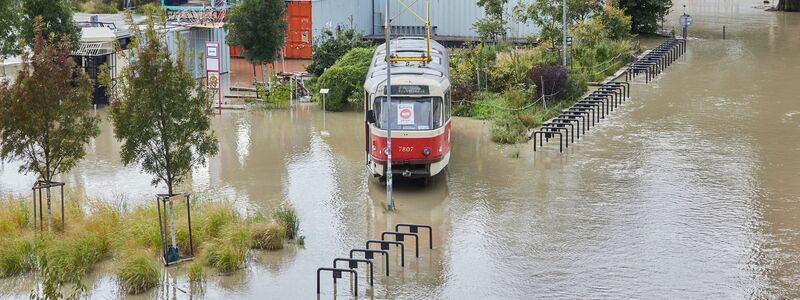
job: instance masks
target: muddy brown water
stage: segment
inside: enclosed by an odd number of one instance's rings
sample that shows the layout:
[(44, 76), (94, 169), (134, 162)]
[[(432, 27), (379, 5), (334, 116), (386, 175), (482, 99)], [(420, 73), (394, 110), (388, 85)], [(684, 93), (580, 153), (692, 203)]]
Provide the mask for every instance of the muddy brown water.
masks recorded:
[[(454, 149), (450, 167), (426, 189), (405, 181), (395, 184), (397, 211), (389, 215), (382, 209), (386, 190), (365, 169), (360, 115), (356, 113), (328, 113), (325, 124), (317, 107), (303, 106), (294, 111), (226, 112), (213, 123), (220, 140), (220, 154), (205, 167), (197, 168), (186, 188), (205, 198), (230, 198), (240, 211), (267, 211), (283, 203), (291, 203), (299, 213), (305, 248), (290, 246), (279, 252), (256, 253), (245, 269), (227, 277), (212, 273), (204, 287), (189, 286), (183, 267), (170, 268), (159, 287), (135, 298), (203, 298), (302, 299), (315, 298), (315, 268), (331, 265), (331, 261), (400, 222), (432, 224), (434, 228), (434, 250), (428, 250), (424, 234), (418, 259), (408, 250), (404, 269), (392, 253), (391, 277), (384, 277), (382, 263), (376, 260), (375, 285), (367, 291), (362, 271), (358, 295), (374, 298), (427, 299), (604, 298), (800, 298), (800, 112), (795, 83), (800, 71), (800, 14), (770, 13), (754, 7), (758, 1), (692, 1), (687, 10), (695, 19), (687, 54), (649, 85), (635, 83), (631, 100), (561, 155), (553, 144), (534, 154), (531, 144), (500, 148), (490, 141), (486, 122), (455, 118), (453, 133)], [(103, 133), (91, 143), (88, 158), (63, 179), (79, 194), (136, 205), (148, 202), (159, 189), (149, 186), (150, 177), (118, 162), (119, 143), (114, 140), (107, 121), (103, 122)], [(88, 281), (92, 299), (121, 297), (109, 261), (98, 266)], [(7, 162), (0, 166), (0, 193), (26, 195), (34, 178), (16, 174), (17, 163)], [(0, 279), (0, 298), (25, 298), (34, 281), (28, 277)], [(350, 297), (346, 276), (334, 292), (329, 275), (325, 275), (320, 298)], [(722, 25), (727, 25), (727, 40), (721, 40)], [(515, 149), (522, 151), (520, 159), (510, 158)], [(325, 128), (331, 136), (319, 134)]]

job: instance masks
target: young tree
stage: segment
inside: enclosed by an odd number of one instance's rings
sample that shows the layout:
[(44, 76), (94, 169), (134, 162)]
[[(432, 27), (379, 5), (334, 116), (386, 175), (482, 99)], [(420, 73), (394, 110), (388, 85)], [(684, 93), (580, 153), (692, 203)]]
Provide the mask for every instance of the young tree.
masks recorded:
[(636, 0), (617, 0), (614, 5), (624, 10), (627, 15), (631, 16), (631, 20), (632, 26), (631, 31), (637, 33), (654, 33), (658, 28), (658, 23), (668, 14), (670, 9), (672, 6), (672, 0), (650, 0), (646, 1)]
[(498, 37), (505, 36), (507, 21), (504, 17), (504, 12), (505, 6), (508, 2), (508, 0), (478, 0), (477, 5), (483, 7), (485, 11), (485, 17), (476, 21), (473, 25), (473, 27), (481, 38), (483, 40), (487, 40), (496, 41)]
[(52, 34), (60, 37), (65, 35), (68, 36), (69, 44), (70, 49), (76, 49), (80, 36), (80, 30), (74, 23), (71, 5), (71, 1), (67, 0), (22, 0), (22, 20), (18, 31), (23, 41), (34, 41), (35, 32), (33, 24), (36, 17), (42, 17), (42, 25), (41, 29), (44, 37), (48, 37)]
[(254, 65), (254, 78), (255, 76), (255, 65), (274, 61), (284, 44), (287, 27), (287, 23), (284, 17), (284, 13), (286, 8), (284, 0), (241, 0), (227, 16), (225, 28), (228, 32), (227, 40), (229, 44), (243, 49), (245, 58)]
[[(546, 41), (561, 41), (562, 37), (563, 0), (534, 0), (533, 3), (529, 3), (519, 2), (514, 9), (517, 19), (523, 22), (532, 21), (541, 29), (540, 38)], [(603, 6), (603, 1), (597, 0), (567, 0), (567, 20), (569, 26), (578, 21), (583, 20), (599, 12)]]
[(164, 24), (164, 14), (157, 14), (152, 9), (145, 12), (148, 17), (143, 30), (138, 29), (135, 25), (131, 27), (134, 38), (130, 44), (132, 55), (127, 66), (118, 75), (116, 81), (116, 91), (111, 92), (111, 78), (106, 71), (101, 80), (108, 88), (112, 96), (111, 117), (116, 138), (122, 142), (121, 159), (124, 165), (139, 163), (143, 170), (153, 175), (152, 185), (161, 183), (166, 185), (169, 195), (175, 195), (174, 187), (183, 181), (194, 165), (205, 164), (205, 156), (217, 154), (218, 143), (210, 126), (210, 121), (206, 111), (207, 92), (204, 86), (193, 78), (186, 70), (186, 50), (183, 42), (179, 41), (179, 53), (173, 61), (164, 43), (165, 39), (164, 33), (157, 31), (156, 26)]
[[(76, 64), (69, 54), (70, 41), (68, 36), (44, 38), (41, 28), (41, 18), (36, 18), (35, 35), (32, 55), (23, 52), (22, 65), (14, 84), (0, 83), (0, 159), (17, 159), (24, 162), (19, 172), (35, 172), (41, 181), (51, 182), (56, 175), (66, 173), (76, 165), (86, 154), (84, 146), (92, 138), (99, 134), (97, 120), (91, 113), (92, 86), (88, 77)], [(50, 192), (47, 188), (48, 229), (51, 223)]]

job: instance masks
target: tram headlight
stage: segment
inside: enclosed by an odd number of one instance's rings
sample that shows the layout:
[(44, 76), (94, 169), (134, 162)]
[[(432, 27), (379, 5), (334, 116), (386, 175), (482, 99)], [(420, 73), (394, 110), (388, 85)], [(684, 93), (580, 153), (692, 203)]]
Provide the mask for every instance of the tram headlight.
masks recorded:
[(443, 152), (443, 150), (442, 146), (439, 146), (438, 148), (438, 152), (441, 153)]
[(431, 153), (431, 152), (430, 148), (425, 147), (422, 152), (425, 157), (426, 155), (426, 157), (430, 155)]

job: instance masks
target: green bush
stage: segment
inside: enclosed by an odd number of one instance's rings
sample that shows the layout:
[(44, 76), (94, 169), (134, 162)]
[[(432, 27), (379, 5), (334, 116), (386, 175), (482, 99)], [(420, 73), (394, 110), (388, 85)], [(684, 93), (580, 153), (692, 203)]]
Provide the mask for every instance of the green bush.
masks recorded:
[(52, 272), (62, 275), (69, 282), (75, 282), (92, 269), (95, 263), (99, 262), (102, 257), (108, 252), (107, 245), (100, 237), (88, 233), (84, 233), (61, 240), (55, 240), (50, 244), (46, 255)]
[(123, 262), (119, 265), (117, 272), (118, 277), (123, 290), (130, 294), (138, 294), (147, 290), (157, 285), (159, 280), (160, 274), (159, 266), (151, 257), (144, 253), (137, 253), (125, 258)]
[[(332, 111), (341, 111), (345, 109), (351, 100), (357, 103), (363, 103), (361, 92), (371, 61), (374, 49), (370, 48), (355, 48), (349, 51), (332, 66), (325, 71), (319, 78), (316, 84), (317, 88), (328, 88), (330, 91), (326, 98), (326, 109)], [(317, 100), (322, 104), (322, 99), (319, 93), (319, 89), (315, 89), (314, 92)]]
[(526, 140), (527, 129), (516, 113), (505, 112), (497, 116), (492, 124), (491, 131), (493, 141), (497, 143), (510, 144), (519, 143)]
[(273, 218), (281, 225), (285, 228), (285, 235), (287, 239), (294, 239), (297, 235), (299, 231), (299, 219), (297, 216), (296, 212), (293, 208), (286, 206), (282, 206), (273, 212)]
[(601, 22), (599, 18), (591, 18), (583, 20), (577, 22), (572, 26), (571, 31), (574, 41), (575, 48), (588, 47), (593, 47), (599, 43), (608, 39), (608, 32), (605, 26)]
[(351, 50), (355, 48), (365, 48), (371, 46), (371, 42), (367, 40), (353, 28), (343, 29), (337, 26), (336, 30), (327, 29), (323, 30), (319, 36), (312, 45), (312, 62), (307, 66), (306, 70), (310, 73), (316, 76), (321, 76), (325, 70), (333, 66), (338, 59), (342, 57)]
[(632, 20), (630, 16), (627, 16), (623, 10), (615, 7), (606, 7), (600, 15), (601, 22), (606, 29), (608, 38), (615, 40), (625, 39), (629, 39), (632, 37), (630, 33), (632, 24)]

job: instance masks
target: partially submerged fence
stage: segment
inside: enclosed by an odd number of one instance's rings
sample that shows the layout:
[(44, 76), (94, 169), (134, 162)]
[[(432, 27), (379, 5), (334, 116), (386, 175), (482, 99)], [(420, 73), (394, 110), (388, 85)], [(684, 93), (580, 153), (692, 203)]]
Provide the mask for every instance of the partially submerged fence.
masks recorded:
[[(374, 286), (374, 265), (372, 261), (377, 253), (384, 257), (384, 267), (386, 276), (390, 276), (389, 267), (390, 265), (389, 252), (394, 244), (396, 250), (399, 248), (398, 254), (401, 260), (400, 264), (401, 268), (405, 266), (405, 246), (404, 242), (406, 237), (413, 237), (415, 246), (415, 257), (419, 257), (419, 229), (426, 229), (428, 233), (428, 241), (429, 249), (433, 249), (432, 227), (430, 225), (401, 223), (395, 225), (394, 231), (382, 231), (380, 240), (370, 240), (366, 241), (365, 248), (355, 248), (350, 250), (349, 254), (349, 258), (334, 258), (332, 267), (322, 267), (317, 269), (317, 294), (321, 293), (320, 280), (320, 276), (322, 272), (330, 272), (335, 286), (338, 279), (342, 278), (344, 273), (351, 273), (352, 288), (354, 296), (358, 296), (358, 270), (359, 263), (367, 265), (367, 277), (369, 278), (370, 286)], [(364, 259), (354, 258), (355, 253), (364, 253)], [(347, 268), (339, 268), (338, 262), (347, 262)], [(387, 236), (394, 236), (394, 240), (386, 240)], [(377, 245), (380, 249), (371, 249), (372, 245)], [(409, 231), (400, 231), (405, 228)]]
[(600, 84), (597, 89), (570, 107), (562, 111), (562, 113), (541, 126), (538, 130), (531, 133), (529, 138), (533, 139), (534, 151), (552, 139), (559, 139), (559, 151), (562, 152), (598, 123), (630, 98), (630, 81), (643, 74), (645, 75), (645, 84), (649, 82), (684, 54), (686, 50), (686, 40), (672, 38), (665, 41), (630, 64), (625, 71), (625, 82), (612, 81)]

